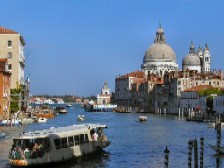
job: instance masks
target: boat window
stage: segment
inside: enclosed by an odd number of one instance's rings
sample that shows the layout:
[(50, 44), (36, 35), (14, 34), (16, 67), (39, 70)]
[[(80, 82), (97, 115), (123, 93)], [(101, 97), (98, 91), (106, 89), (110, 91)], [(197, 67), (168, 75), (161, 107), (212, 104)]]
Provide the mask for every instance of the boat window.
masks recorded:
[(74, 137), (75, 141), (75, 145), (79, 145), (80, 140), (79, 135), (75, 135)]
[(54, 139), (54, 141), (56, 149), (60, 149), (61, 147), (61, 143), (60, 139)]
[(63, 138), (61, 138), (62, 146), (62, 148), (68, 148), (68, 146), (67, 137)]
[(80, 134), (80, 144), (89, 142), (88, 135), (86, 134)]
[(86, 144), (88, 141), (89, 143), (88, 135), (86, 134), (84, 136)]
[(73, 147), (74, 145), (74, 143), (73, 136), (69, 136), (71, 137), (68, 137), (69, 147)]

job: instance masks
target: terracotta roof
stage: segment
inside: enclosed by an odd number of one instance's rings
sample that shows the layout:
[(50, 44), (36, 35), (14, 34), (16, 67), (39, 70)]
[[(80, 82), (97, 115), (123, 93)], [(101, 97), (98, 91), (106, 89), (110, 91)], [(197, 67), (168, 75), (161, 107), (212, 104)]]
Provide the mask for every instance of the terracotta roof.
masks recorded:
[(187, 92), (188, 92), (197, 91), (195, 92), (207, 89), (210, 89), (215, 88), (213, 86), (209, 85), (197, 85), (199, 86), (195, 86), (185, 90)]
[(7, 58), (0, 58), (0, 62), (2, 62), (6, 63), (7, 62)]
[(142, 71), (135, 71), (121, 76), (116, 77), (119, 78), (127, 78), (131, 77), (142, 78), (144, 77), (144, 72)]
[(16, 31), (5, 28), (1, 26), (0, 27), (0, 34), (18, 34)]

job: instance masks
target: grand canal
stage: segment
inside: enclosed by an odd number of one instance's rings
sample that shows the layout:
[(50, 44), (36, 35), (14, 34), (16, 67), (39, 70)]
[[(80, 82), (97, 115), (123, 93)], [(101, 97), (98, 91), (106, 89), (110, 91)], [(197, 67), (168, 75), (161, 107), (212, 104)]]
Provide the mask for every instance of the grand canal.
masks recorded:
[[(216, 145), (216, 133), (214, 128), (208, 128), (207, 123), (187, 122), (178, 116), (174, 116), (149, 114), (147, 113), (148, 120), (143, 123), (138, 121), (139, 113), (124, 113), (102, 112), (90, 113), (92, 112), (86, 112), (78, 105), (75, 106), (68, 108), (68, 113), (63, 115), (59, 115), (55, 118), (47, 121), (47, 123), (34, 123), (24, 127), (25, 131), (30, 131), (43, 129), (59, 126), (65, 126), (84, 123), (98, 123), (107, 124), (108, 126), (105, 133), (107, 134), (108, 138), (111, 142), (110, 146), (104, 150), (111, 154), (107, 155), (101, 155), (76, 163), (70, 163), (56, 166), (59, 168), (86, 167), (108, 167), (112, 168), (117, 167), (150, 168), (160, 168), (164, 167), (164, 152), (166, 145), (170, 151), (169, 156), (169, 165), (171, 168), (184, 167), (188, 168), (188, 141), (191, 139), (198, 139), (198, 148), (200, 148), (200, 138), (204, 136), (204, 167), (216, 167), (216, 159), (213, 151), (209, 146), (209, 144)], [(77, 115), (85, 115), (86, 120), (81, 122), (77, 120)], [(2, 167), (10, 167), (8, 163), (5, 161), (0, 164)], [(224, 167), (224, 163), (222, 159), (220, 161), (220, 167)], [(8, 141), (12, 140), (11, 139), (10, 135), (7, 140)], [(0, 157), (0, 162), (3, 160)]]

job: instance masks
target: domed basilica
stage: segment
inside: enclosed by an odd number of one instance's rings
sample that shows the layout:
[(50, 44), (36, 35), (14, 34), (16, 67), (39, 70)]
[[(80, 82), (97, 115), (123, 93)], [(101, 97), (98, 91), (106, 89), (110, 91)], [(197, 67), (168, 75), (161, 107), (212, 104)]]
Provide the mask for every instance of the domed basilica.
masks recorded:
[(156, 37), (153, 44), (146, 50), (143, 60), (143, 63), (141, 67), (143, 71), (145, 71), (146, 74), (155, 74), (162, 77), (167, 70), (168, 72), (178, 70), (178, 65), (176, 60), (176, 56), (173, 50), (166, 42), (164, 34), (164, 31), (160, 25), (156, 33)]
[[(146, 50), (143, 60), (143, 64), (141, 66), (142, 70), (144, 71), (146, 75), (150, 74), (154, 74), (160, 76), (160, 77), (164, 76), (165, 72), (176, 71), (178, 71), (178, 66), (175, 53), (173, 50), (166, 42), (164, 34), (164, 31), (160, 25), (156, 33), (156, 37), (153, 44)], [(205, 50), (204, 48), (203, 52), (200, 46), (196, 54), (195, 48), (193, 43), (191, 43), (189, 54), (188, 54), (183, 58), (182, 63), (182, 69), (185, 70), (195, 70), (199, 73), (205, 73), (210, 72), (210, 54), (207, 43), (205, 46)]]

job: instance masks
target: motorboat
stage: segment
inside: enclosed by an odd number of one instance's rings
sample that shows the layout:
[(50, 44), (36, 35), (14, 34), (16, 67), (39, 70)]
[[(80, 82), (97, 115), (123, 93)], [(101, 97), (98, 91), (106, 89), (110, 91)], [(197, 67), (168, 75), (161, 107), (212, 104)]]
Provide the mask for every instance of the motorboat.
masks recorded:
[[(222, 145), (219, 149), (219, 153), (222, 154), (224, 154), (224, 147)], [(209, 144), (210, 147), (216, 152), (217, 152), (217, 146), (213, 145), (211, 145)]]
[(23, 125), (30, 124), (34, 122), (34, 119), (30, 117), (31, 118), (24, 118), (21, 120), (22, 124)]
[[(86, 157), (91, 154), (98, 152), (107, 147), (110, 143), (104, 133), (104, 129), (108, 126), (99, 124), (85, 124), (81, 125), (75, 125), (64, 127), (52, 127), (48, 129), (41, 130), (32, 132), (23, 133), (13, 137), (13, 143), (11, 149), (9, 149), (9, 160), (12, 167), (37, 166), (45, 165), (50, 164), (55, 164), (66, 161), (80, 159), (78, 158)], [(93, 128), (98, 135), (98, 139), (93, 139), (91, 133)], [(23, 145), (21, 148), (21, 143)]]
[(42, 117), (43, 118), (52, 119), (50, 118), (55, 118), (56, 114), (55, 116), (54, 110), (47, 105), (43, 105), (38, 108), (35, 108), (34, 113), (33, 111), (33, 116), (36, 116), (38, 118)]
[(4, 132), (0, 132), (0, 139), (5, 138), (6, 134)]
[[(215, 128), (216, 123), (214, 122), (209, 122), (208, 125), (209, 128)], [(221, 127), (224, 127), (224, 122), (221, 122)]]
[(66, 108), (64, 107), (56, 107), (55, 110), (56, 113), (62, 114), (66, 114), (67, 112)]
[(147, 121), (147, 116), (139, 116), (139, 121), (144, 122), (142, 121)]
[(77, 120), (79, 121), (81, 121), (85, 120), (85, 116), (83, 115), (78, 115)]
[(41, 117), (37, 119), (37, 122), (40, 123), (46, 123), (48, 121), (46, 120), (48, 119), (44, 118)]

